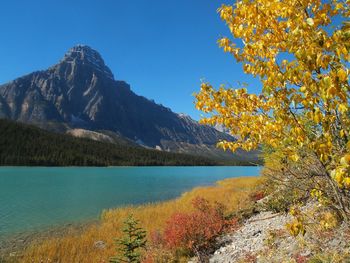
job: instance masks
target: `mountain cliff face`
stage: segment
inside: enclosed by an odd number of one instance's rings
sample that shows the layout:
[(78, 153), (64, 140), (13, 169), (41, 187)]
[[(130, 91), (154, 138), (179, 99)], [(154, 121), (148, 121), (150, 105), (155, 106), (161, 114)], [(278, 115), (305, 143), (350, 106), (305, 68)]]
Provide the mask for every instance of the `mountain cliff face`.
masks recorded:
[(148, 147), (176, 151), (189, 151), (185, 149), (196, 146), (211, 151), (219, 151), (214, 149), (215, 143), (221, 139), (233, 140), (232, 137), (213, 128), (199, 124), (187, 116), (176, 114), (169, 109), (134, 93), (126, 82), (115, 80), (112, 72), (105, 64), (99, 53), (87, 46), (79, 45), (69, 50), (59, 63), (44, 71), (38, 71), (17, 79), (7, 84), (0, 86), (0, 118), (6, 118), (22, 122), (34, 124), (49, 129), (54, 129), (66, 132), (74, 128), (103, 132), (112, 132)]

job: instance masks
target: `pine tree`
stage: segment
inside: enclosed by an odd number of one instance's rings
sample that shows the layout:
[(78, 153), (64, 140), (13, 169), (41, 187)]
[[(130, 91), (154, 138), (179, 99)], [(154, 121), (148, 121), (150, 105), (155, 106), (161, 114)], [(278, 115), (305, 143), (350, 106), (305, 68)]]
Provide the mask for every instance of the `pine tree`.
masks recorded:
[(146, 238), (146, 231), (139, 227), (139, 221), (135, 219), (130, 215), (125, 221), (123, 230), (124, 236), (120, 239), (116, 240), (117, 251), (123, 256), (116, 256), (111, 258), (110, 261), (112, 263), (119, 263), (124, 262), (133, 263), (137, 263), (141, 262), (141, 249), (145, 249), (147, 241)]

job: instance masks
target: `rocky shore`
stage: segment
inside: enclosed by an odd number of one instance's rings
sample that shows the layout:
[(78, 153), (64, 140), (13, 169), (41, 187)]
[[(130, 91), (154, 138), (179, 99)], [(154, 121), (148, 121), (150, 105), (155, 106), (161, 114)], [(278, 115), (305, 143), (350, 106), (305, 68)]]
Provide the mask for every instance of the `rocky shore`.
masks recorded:
[[(235, 262), (246, 257), (254, 255), (263, 250), (266, 246), (272, 231), (282, 231), (290, 218), (290, 216), (286, 215), (274, 214), (271, 212), (262, 212), (257, 215), (250, 218), (245, 223), (240, 229), (231, 234), (222, 237), (220, 241), (222, 245), (214, 254), (210, 259), (210, 263), (229, 262)], [(290, 242), (292, 238), (288, 238), (288, 242)]]
[[(342, 259), (343, 256), (350, 254), (350, 227), (343, 223), (335, 229), (328, 231), (312, 232), (314, 233), (306, 232), (305, 236), (292, 237), (286, 228), (286, 224), (292, 220), (292, 216), (285, 214), (278, 214), (267, 211), (263, 211), (258, 214), (251, 217), (245, 221), (241, 228), (232, 233), (225, 235), (218, 240), (220, 248), (216, 250), (209, 260), (210, 263), (225, 263), (246, 262), (263, 263), (300, 262), (304, 263), (313, 258), (318, 258), (318, 255), (331, 255), (332, 259), (328, 262), (350, 262), (350, 259)], [(321, 259), (313, 262), (325, 262)], [(310, 206), (305, 208), (307, 212)]]

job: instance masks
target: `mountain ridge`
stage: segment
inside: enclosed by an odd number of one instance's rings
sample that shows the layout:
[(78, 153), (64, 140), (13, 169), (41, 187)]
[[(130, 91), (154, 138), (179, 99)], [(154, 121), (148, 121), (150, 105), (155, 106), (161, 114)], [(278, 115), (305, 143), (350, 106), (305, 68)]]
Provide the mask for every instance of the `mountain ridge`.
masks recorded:
[(148, 149), (121, 141), (117, 143), (102, 142), (85, 138), (77, 138), (72, 136), (50, 132), (39, 128), (35, 126), (16, 122), (9, 120), (0, 119), (0, 165), (33, 166), (156, 166), (162, 166), (166, 165), (175, 166), (186, 166), (221, 165), (217, 161), (197, 156), (175, 153), (171, 153)]
[[(188, 148), (198, 147), (195, 153), (204, 155), (214, 152), (221, 156), (225, 155), (227, 159), (232, 158), (232, 154), (223, 154), (221, 150), (215, 148), (215, 144), (220, 140), (235, 140), (232, 136), (218, 131), (211, 127), (199, 124), (188, 117), (173, 112), (169, 109), (133, 92), (129, 84), (124, 81), (114, 79), (114, 75), (105, 63), (101, 55), (95, 50), (85, 45), (77, 45), (69, 50), (59, 62), (45, 70), (37, 71), (16, 79), (6, 84), (0, 85), (0, 117), (37, 125), (42, 128), (68, 133), (70, 129), (83, 129), (89, 131), (110, 131), (146, 147), (177, 152), (188, 152)], [(256, 154), (247, 154), (248, 159), (253, 155), (252, 160), (256, 160)]]

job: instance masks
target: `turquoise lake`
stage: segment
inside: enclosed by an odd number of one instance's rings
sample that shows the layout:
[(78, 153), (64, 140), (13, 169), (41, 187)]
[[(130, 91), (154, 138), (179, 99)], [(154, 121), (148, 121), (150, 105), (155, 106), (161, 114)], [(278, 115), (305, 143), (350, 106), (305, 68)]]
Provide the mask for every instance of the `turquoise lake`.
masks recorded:
[(259, 175), (260, 167), (220, 167), (123, 167), (101, 168), (75, 168), (69, 167), (65, 168), (49, 167), (36, 168), (24, 167), (0, 167), (0, 237), (28, 232), (71, 223), (77, 223), (97, 219), (104, 209), (128, 205), (134, 205), (167, 200), (175, 198), (197, 186), (213, 185), (216, 181), (231, 177), (252, 176)]

